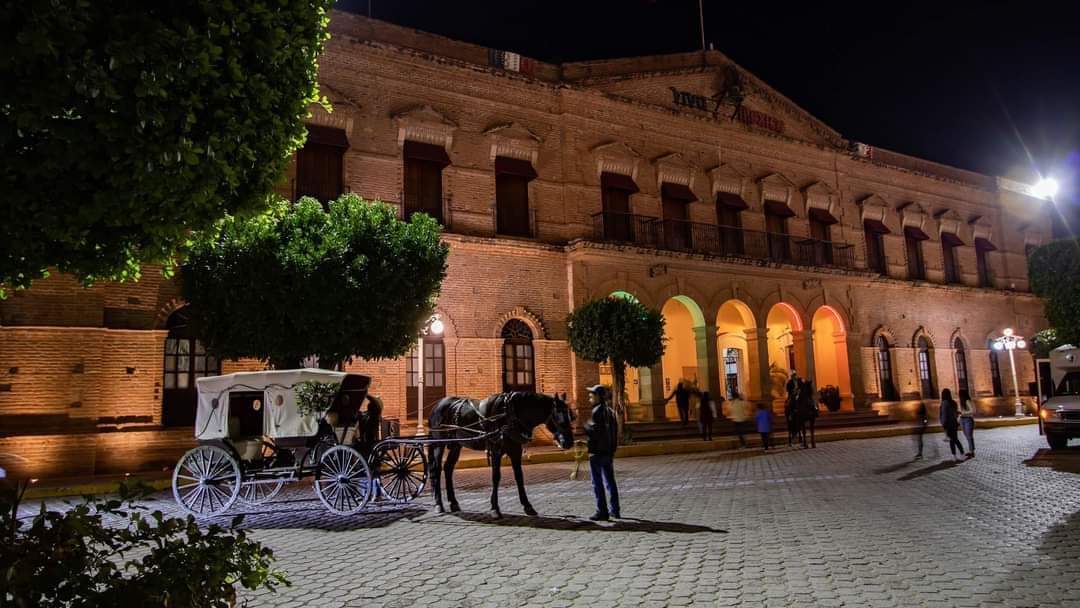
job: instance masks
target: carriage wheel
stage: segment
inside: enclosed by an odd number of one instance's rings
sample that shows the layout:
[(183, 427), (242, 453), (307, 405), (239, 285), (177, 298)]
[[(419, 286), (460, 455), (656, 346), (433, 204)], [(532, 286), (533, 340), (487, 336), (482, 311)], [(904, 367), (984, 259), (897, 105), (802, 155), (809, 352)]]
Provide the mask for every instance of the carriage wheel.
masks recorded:
[(225, 450), (216, 446), (199, 446), (189, 451), (180, 459), (173, 473), (172, 488), (174, 498), (182, 510), (197, 517), (213, 516), (223, 513), (237, 500), (241, 486), (241, 477), (239, 463)]
[(427, 480), (427, 463), (423, 450), (420, 446), (405, 444), (392, 441), (377, 445), (372, 456), (373, 473), (378, 478), (383, 495), (395, 502), (402, 503), (410, 502), (422, 494)]
[(323, 452), (319, 459), (314, 486), (317, 496), (327, 509), (336, 514), (345, 515), (355, 513), (364, 507), (371, 497), (372, 483), (370, 470), (363, 458), (355, 449), (346, 445), (336, 445)]
[(278, 481), (274, 482), (266, 481), (251, 481), (241, 484), (240, 492), (237, 499), (243, 504), (253, 506), (262, 504), (270, 501), (276, 496), (284, 485), (284, 481)]

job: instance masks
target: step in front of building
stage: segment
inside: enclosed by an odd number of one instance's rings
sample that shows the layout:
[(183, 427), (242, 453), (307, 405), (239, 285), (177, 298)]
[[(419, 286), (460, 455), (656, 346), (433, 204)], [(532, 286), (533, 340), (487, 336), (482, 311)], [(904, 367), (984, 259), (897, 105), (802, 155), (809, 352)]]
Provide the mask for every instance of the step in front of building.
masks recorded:
[[(648, 422), (629, 422), (629, 428), (634, 441), (660, 441), (699, 438), (700, 434), (697, 421), (691, 419), (684, 427), (679, 420)], [(888, 417), (872, 410), (853, 412), (824, 412), (819, 415), (816, 424), (816, 429), (889, 425), (897, 423)], [(735, 435), (734, 424), (727, 417), (715, 421), (713, 428), (713, 436)], [(773, 432), (786, 432), (786, 421), (782, 415), (773, 415)], [(748, 432), (754, 432), (753, 421), (749, 421)]]

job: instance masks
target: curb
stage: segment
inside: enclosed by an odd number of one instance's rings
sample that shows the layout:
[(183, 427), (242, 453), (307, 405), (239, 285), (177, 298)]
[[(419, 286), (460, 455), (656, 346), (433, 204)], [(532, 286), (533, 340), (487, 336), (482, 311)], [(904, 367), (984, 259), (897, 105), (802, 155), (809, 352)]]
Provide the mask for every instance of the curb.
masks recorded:
[[(617, 458), (625, 458), (712, 452), (734, 451), (738, 444), (736, 437), (725, 437), (708, 442), (693, 440), (682, 440), (641, 443), (621, 446), (617, 453)], [(67, 481), (59, 480), (52, 484), (29, 487), (25, 495), (25, 499), (65, 497), (112, 493), (125, 477), (115, 476), (106, 478), (83, 479)], [(915, 427), (904, 424), (869, 428), (865, 427), (849, 429), (819, 431), (816, 435), (816, 440), (823, 443), (849, 440), (879, 438), (914, 434)], [(573, 451), (550, 448), (545, 446), (529, 453), (523, 461), (524, 465), (574, 461)], [(986, 429), (1034, 425), (1038, 422), (1035, 417), (1013, 418), (1002, 418), (977, 419), (977, 428)], [(152, 473), (130, 476), (125, 478), (138, 480), (157, 490), (165, 490), (171, 487), (171, 473), (163, 472), (159, 474)], [(459, 460), (455, 469), (469, 469), (488, 467), (486, 455), (470, 455)], [(941, 425), (932, 425), (927, 428), (927, 433), (942, 433)], [(758, 447), (756, 433), (748, 433), (751, 447)], [(503, 465), (508, 465), (508, 460), (504, 456)]]

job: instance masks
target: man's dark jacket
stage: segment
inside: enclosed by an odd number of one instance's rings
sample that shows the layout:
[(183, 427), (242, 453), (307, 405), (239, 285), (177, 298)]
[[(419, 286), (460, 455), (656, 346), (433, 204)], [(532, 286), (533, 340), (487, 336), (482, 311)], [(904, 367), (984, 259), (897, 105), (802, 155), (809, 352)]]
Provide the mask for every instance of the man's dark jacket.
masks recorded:
[(593, 408), (590, 421), (586, 424), (585, 429), (588, 436), (588, 450), (590, 454), (614, 454), (617, 448), (618, 440), (618, 426), (613, 410), (604, 403), (600, 403)]

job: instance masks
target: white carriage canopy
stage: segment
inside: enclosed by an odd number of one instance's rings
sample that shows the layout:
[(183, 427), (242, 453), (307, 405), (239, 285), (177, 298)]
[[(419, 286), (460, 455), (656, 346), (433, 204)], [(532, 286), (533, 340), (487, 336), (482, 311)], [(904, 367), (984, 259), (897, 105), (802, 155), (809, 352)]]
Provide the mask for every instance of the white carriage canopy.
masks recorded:
[(229, 406), (231, 393), (263, 391), (263, 434), (271, 438), (311, 436), (317, 433), (319, 419), (315, 416), (304, 416), (298, 413), (295, 387), (304, 381), (333, 382), (341, 383), (347, 374), (342, 372), (310, 368), (305, 369), (241, 372), (197, 379), (198, 402), (196, 415), (195, 438), (201, 440), (226, 438), (229, 433)]

